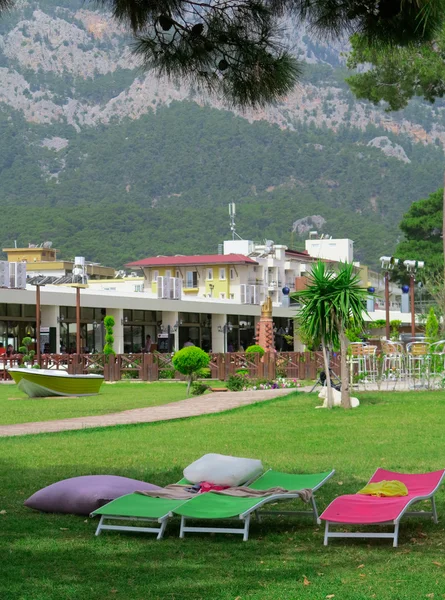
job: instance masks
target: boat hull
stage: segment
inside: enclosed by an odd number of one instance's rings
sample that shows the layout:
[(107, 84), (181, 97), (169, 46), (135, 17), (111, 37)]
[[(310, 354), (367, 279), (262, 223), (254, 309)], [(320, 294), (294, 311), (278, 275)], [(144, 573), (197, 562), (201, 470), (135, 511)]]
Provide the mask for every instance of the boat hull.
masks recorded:
[(9, 372), (20, 389), (30, 397), (69, 396), (90, 396), (98, 394), (104, 379), (102, 375), (71, 375), (64, 371), (58, 371), (31, 369), (15, 369), (9, 369)]

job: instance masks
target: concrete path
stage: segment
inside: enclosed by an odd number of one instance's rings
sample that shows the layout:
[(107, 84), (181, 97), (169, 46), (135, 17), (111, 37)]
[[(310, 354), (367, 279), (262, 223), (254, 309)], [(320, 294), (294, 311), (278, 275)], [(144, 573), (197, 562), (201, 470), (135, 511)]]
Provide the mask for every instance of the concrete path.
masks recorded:
[(129, 424), (154, 422), (170, 420), (221, 412), (228, 410), (290, 394), (294, 389), (279, 389), (263, 390), (240, 392), (219, 392), (207, 395), (192, 397), (185, 400), (159, 406), (129, 410), (117, 413), (95, 416), (90, 416), (57, 420), (0, 426), (0, 437), (46, 433)]

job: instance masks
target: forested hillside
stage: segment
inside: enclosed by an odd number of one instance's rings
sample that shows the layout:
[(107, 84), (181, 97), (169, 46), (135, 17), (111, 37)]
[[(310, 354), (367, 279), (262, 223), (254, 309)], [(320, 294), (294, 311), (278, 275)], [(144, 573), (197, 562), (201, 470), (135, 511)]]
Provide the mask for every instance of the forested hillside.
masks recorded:
[(65, 258), (76, 254), (117, 267), (131, 260), (154, 254), (216, 252), (217, 244), (229, 236), (227, 203), (237, 202), (237, 229), (243, 237), (259, 240), (266, 238), (300, 248), (309, 229), (317, 228), (336, 237), (348, 236), (355, 240), (356, 258), (375, 265), (380, 255), (393, 251), (401, 234), (397, 224), (412, 202), (435, 190), (441, 183), (443, 167), (442, 107), (433, 110), (418, 102), (390, 119), (384, 112), (353, 100), (346, 90), (338, 49), (323, 47), (295, 32), (301, 51), (314, 63), (306, 69), (304, 86), (282, 104), (260, 114), (233, 115), (217, 104), (207, 107), (194, 91), (143, 76), (126, 50), (128, 39), (106, 16), (72, 0), (69, 9), (46, 0), (37, 7), (30, 2), (0, 22), (0, 189), (3, 218), (0, 222), (0, 240), (4, 246), (51, 240)]

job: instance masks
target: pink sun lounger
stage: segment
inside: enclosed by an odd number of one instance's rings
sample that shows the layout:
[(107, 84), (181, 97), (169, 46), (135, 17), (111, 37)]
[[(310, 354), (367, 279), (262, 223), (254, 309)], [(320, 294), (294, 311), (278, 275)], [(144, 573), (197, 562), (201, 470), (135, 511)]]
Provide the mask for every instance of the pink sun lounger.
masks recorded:
[[(408, 490), (408, 495), (399, 497), (380, 497), (357, 494), (340, 496), (333, 501), (320, 516), (318, 522), (325, 521), (324, 545), (328, 545), (329, 538), (388, 538), (393, 539), (393, 546), (397, 547), (398, 542), (399, 524), (402, 516), (431, 516), (436, 524), (438, 520), (434, 496), (443, 480), (445, 475), (445, 470), (422, 474), (406, 474), (389, 471), (379, 468), (367, 483), (375, 483), (385, 480), (398, 480), (405, 484)], [(341, 525), (394, 525), (394, 531), (389, 533), (377, 532), (334, 532), (329, 530), (330, 526)], [(420, 501), (431, 499), (431, 512), (425, 511), (407, 512), (412, 505)]]

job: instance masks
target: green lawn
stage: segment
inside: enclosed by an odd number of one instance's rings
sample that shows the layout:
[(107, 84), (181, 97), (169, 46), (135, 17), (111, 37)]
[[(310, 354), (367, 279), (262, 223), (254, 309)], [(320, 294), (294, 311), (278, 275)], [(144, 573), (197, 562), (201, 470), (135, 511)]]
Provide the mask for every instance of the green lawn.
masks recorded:
[(62, 397), (44, 398), (29, 398), (13, 384), (0, 384), (0, 425), (51, 420), (74, 417), (107, 414), (132, 409), (160, 405), (186, 399), (186, 383), (167, 383), (121, 382), (113, 384), (103, 384), (99, 395), (90, 397), (66, 398)]
[(166, 485), (181, 478), (182, 467), (208, 451), (261, 458), (265, 466), (289, 472), (314, 472), (337, 468), (336, 476), (317, 494), (320, 508), (339, 494), (357, 492), (378, 466), (409, 472), (435, 470), (445, 466), (445, 396), (442, 392), (420, 393), (361, 393), (362, 405), (357, 411), (314, 410), (318, 398), (301, 393), (222, 414), (171, 422), (42, 435), (0, 439), (0, 600), (102, 600), (110, 598), (137, 600), (169, 599), (268, 600), (331, 599), (338, 600), (442, 598), (445, 593), (445, 495), (443, 489), (437, 495), (440, 523), (409, 519), (401, 525), (399, 548), (393, 549), (390, 540), (333, 540), (327, 548), (323, 547), (322, 529), (305, 517), (265, 517), (263, 523), (252, 522), (249, 542), (243, 543), (240, 536), (188, 534), (184, 540), (178, 539), (178, 523), (169, 524), (165, 540), (158, 542), (152, 535), (106, 532), (95, 539), (96, 521), (82, 517), (41, 514), (22, 507), (23, 500), (38, 489), (60, 479), (84, 474), (105, 473), (127, 476)]

